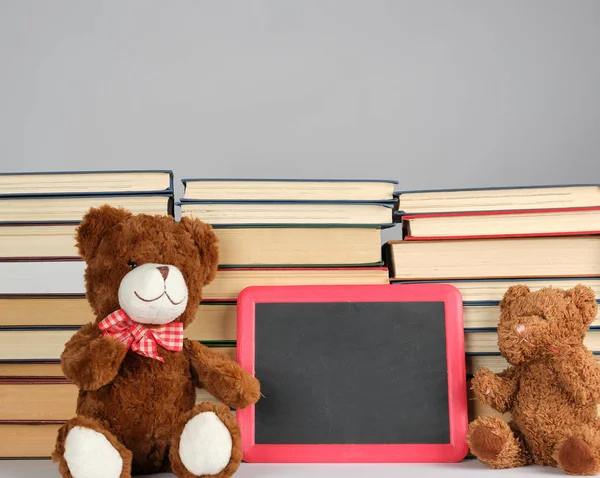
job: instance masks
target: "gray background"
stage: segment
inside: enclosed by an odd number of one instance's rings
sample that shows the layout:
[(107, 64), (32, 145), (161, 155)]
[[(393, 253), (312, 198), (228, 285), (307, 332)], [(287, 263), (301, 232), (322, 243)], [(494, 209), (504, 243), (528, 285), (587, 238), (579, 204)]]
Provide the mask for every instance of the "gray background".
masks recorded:
[[(401, 189), (491, 186), (600, 181), (600, 1), (592, 0), (389, 0), (282, 0), (226, 1), (142, 0), (130, 1), (0, 0), (0, 171), (18, 171), (133, 168), (173, 168), (178, 179), (185, 176), (244, 177), (379, 177), (399, 179)], [(457, 465), (361, 467), (320, 467), (317, 475), (360, 476), (378, 470), (379, 475), (479, 475), (487, 469), (474, 461)], [(59, 476), (53, 463), (4, 462), (0, 477)], [(292, 475), (296, 477), (314, 476), (313, 468), (241, 465), (239, 477)], [(540, 475), (546, 473), (537, 466), (503, 471), (503, 476)]]
[[(388, 178), (400, 180), (400, 189), (496, 186), (600, 181), (600, 1), (588, 0), (439, 0), (387, 1), (377, 0), (131, 1), (0, 0), (0, 171), (145, 168), (173, 169), (177, 179), (188, 176), (229, 177)], [(385, 237), (399, 236), (398, 227)]]

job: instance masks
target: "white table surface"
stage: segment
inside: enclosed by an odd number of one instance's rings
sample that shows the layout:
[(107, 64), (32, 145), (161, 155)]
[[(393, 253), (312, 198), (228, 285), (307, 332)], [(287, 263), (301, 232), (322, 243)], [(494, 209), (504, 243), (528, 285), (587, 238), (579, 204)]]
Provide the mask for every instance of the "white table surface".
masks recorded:
[[(531, 466), (522, 468), (506, 470), (492, 470), (475, 460), (469, 459), (460, 463), (454, 464), (383, 464), (379, 465), (361, 464), (304, 465), (292, 464), (288, 465), (274, 464), (242, 464), (233, 478), (396, 478), (407, 477), (430, 478), (457, 478), (472, 477), (507, 478), (531, 476), (567, 476), (560, 470), (548, 467)], [(0, 460), (0, 478), (60, 478), (56, 464), (48, 460)], [(154, 478), (173, 478), (171, 474), (150, 475)]]

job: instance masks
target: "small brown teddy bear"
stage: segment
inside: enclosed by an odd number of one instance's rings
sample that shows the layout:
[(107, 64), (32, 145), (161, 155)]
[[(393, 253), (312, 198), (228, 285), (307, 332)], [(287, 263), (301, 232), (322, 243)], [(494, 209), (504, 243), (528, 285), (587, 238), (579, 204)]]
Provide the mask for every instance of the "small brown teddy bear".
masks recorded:
[(558, 467), (568, 474), (579, 475), (592, 475), (600, 471), (600, 423), (597, 417), (597, 404), (600, 399), (600, 367), (583, 343), (585, 334), (597, 313), (597, 304), (592, 290), (580, 284), (569, 290), (546, 288), (532, 292), (524, 285), (517, 285), (508, 289), (501, 302), (501, 313), (498, 329), (498, 347), (510, 366), (498, 375), (484, 368), (477, 370), (472, 381), (472, 387), (478, 399), (501, 413), (511, 412), (512, 420), (508, 425), (499, 417), (479, 417), (470, 424), (467, 440), (473, 454), (492, 468), (507, 468), (536, 464)]
[[(127, 478), (131, 475), (170, 471), (179, 477), (230, 477), (241, 463), (240, 432), (230, 408), (243, 408), (256, 402), (260, 395), (260, 383), (230, 358), (193, 341), (183, 340), (183, 329), (193, 321), (202, 298), (202, 287), (214, 280), (218, 263), (217, 238), (209, 224), (184, 217), (179, 223), (169, 216), (134, 215), (122, 209), (104, 206), (90, 209), (77, 229), (76, 240), (80, 254), (87, 264), (85, 274), (87, 298), (96, 316), (96, 322), (83, 326), (66, 344), (61, 360), (64, 375), (80, 388), (75, 417), (59, 430), (53, 460), (58, 462), (62, 476), (68, 478)], [(226, 405), (196, 404), (196, 387), (202, 387)]]

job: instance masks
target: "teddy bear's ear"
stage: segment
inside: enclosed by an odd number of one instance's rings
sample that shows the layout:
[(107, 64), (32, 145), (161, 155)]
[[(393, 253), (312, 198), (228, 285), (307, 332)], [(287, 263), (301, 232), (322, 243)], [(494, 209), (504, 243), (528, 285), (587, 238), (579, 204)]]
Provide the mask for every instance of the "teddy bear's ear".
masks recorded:
[(505, 306), (509, 304), (518, 298), (527, 296), (531, 293), (530, 288), (525, 285), (519, 284), (509, 287), (506, 291), (500, 304), (501, 307)]
[(202, 282), (203, 286), (207, 285), (214, 279), (217, 272), (219, 256), (218, 239), (211, 225), (203, 222), (198, 219), (183, 216), (180, 221), (180, 224), (192, 237), (199, 252), (201, 262), (204, 267), (202, 278)]
[(595, 295), (592, 289), (582, 284), (579, 284), (573, 288), (566, 291), (566, 293), (571, 299), (573, 303), (579, 310), (586, 325), (590, 325), (595, 319), (597, 314), (598, 306)]
[(108, 205), (104, 205), (99, 207), (90, 209), (83, 217), (81, 222), (76, 231), (76, 244), (81, 257), (86, 261), (93, 256), (102, 238), (107, 231), (127, 218), (132, 216), (131, 212), (121, 208), (116, 208)]

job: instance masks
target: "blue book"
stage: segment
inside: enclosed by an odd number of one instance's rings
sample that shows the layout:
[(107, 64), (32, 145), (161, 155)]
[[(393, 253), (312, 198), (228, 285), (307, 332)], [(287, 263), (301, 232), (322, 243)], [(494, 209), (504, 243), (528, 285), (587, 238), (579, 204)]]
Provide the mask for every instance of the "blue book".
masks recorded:
[[(497, 330), (483, 330), (481, 331), (470, 331), (465, 333), (465, 353), (469, 355), (500, 355), (498, 344), (498, 337)], [(600, 353), (600, 330), (596, 328), (590, 328), (584, 338), (584, 345), (591, 351), (595, 353)]]
[[(498, 302), (483, 304), (463, 303), (463, 316), (464, 330), (467, 332), (483, 332), (496, 331), (500, 320), (501, 310)], [(600, 329), (600, 306), (595, 320), (590, 325), (590, 330)], [(598, 296), (597, 301), (600, 305), (600, 296)]]
[(497, 306), (510, 286), (520, 284), (528, 286), (532, 292), (550, 286), (557, 288), (566, 289), (574, 288), (579, 283), (592, 288), (600, 304), (600, 277), (567, 277), (525, 278), (488, 279), (460, 280), (455, 279), (447, 280), (412, 280), (396, 281), (392, 283), (399, 285), (406, 284), (439, 283), (450, 284), (458, 289), (462, 296), (464, 306)]
[(115, 170), (99, 171), (69, 171), (47, 172), (14, 172), (0, 174), (0, 198), (73, 196), (126, 195), (146, 194), (155, 195), (173, 195), (173, 172), (169, 170)]
[(436, 214), (466, 212), (523, 210), (537, 210), (594, 207), (600, 206), (600, 182), (595, 184), (579, 184), (523, 186), (476, 188), (398, 191), (394, 193), (398, 200), (397, 209), (401, 214)]
[(181, 208), (182, 216), (196, 217), (217, 227), (230, 226), (271, 226), (288, 227), (292, 225), (344, 225), (348, 226), (357, 225), (367, 225), (378, 226), (382, 228), (393, 226), (393, 204), (389, 202), (351, 201), (271, 201), (267, 200), (255, 201), (195, 201), (189, 200), (177, 203)]
[(342, 201), (395, 202), (394, 189), (398, 182), (394, 180), (370, 179), (275, 179), (253, 178), (248, 179), (232, 178), (183, 178), (182, 182), (184, 186), (184, 193), (182, 201), (192, 200), (213, 201), (322, 201)]
[(112, 194), (57, 195), (31, 196), (20, 195), (9, 197), (0, 197), (0, 224), (19, 223), (35, 224), (40, 223), (75, 222), (80, 221), (85, 213), (92, 207), (99, 207), (106, 204), (116, 207), (121, 207), (130, 211), (134, 214), (143, 213), (150, 214), (173, 215), (174, 198), (172, 193), (138, 194)]

